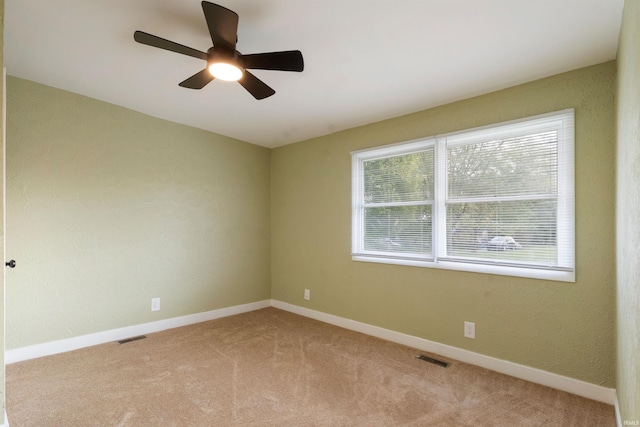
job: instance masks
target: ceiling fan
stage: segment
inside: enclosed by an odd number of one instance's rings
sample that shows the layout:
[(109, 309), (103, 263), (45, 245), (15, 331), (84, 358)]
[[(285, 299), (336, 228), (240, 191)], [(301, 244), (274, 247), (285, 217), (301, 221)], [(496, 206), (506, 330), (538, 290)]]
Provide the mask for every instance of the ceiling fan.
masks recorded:
[(238, 21), (239, 17), (236, 13), (224, 7), (202, 0), (202, 6), (212, 41), (213, 45), (206, 53), (141, 31), (134, 31), (134, 40), (140, 43), (197, 58), (207, 61), (207, 67), (180, 83), (179, 86), (192, 89), (201, 89), (216, 78), (222, 80), (237, 81), (257, 100), (263, 99), (273, 95), (275, 91), (247, 70), (252, 69), (291, 71), (302, 72), (304, 67), (303, 58), (301, 52), (296, 50), (243, 55), (236, 50)]

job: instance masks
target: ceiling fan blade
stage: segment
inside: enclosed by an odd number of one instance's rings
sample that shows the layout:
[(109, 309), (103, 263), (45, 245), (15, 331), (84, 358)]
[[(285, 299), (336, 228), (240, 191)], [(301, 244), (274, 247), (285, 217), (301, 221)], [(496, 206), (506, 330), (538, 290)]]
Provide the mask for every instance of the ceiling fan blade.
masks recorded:
[(166, 50), (186, 55), (205, 60), (207, 60), (207, 54), (192, 48), (167, 40), (163, 38), (140, 31), (134, 31), (134, 40), (140, 43)]
[(234, 12), (221, 6), (206, 1), (202, 1), (202, 7), (214, 47), (234, 52), (237, 40), (238, 15)]
[(292, 51), (288, 51), (261, 53), (257, 54), (242, 55), (242, 60), (244, 68), (249, 69), (258, 69), (302, 72), (304, 68), (304, 63), (302, 53), (296, 49)]
[(255, 76), (249, 72), (245, 70), (241, 79), (237, 81), (256, 99), (260, 100), (268, 97), (276, 93), (275, 91)]
[(213, 80), (215, 79), (211, 74), (207, 68), (206, 68), (201, 71), (188, 78), (180, 83), (179, 82), (179, 86), (186, 88), (195, 89), (201, 89)]

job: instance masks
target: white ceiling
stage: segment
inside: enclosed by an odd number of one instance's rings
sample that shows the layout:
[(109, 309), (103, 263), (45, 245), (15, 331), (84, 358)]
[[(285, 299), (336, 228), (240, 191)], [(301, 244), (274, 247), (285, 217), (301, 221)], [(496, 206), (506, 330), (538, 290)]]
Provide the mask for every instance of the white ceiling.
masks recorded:
[(4, 62), (8, 74), (99, 99), (168, 120), (211, 131), (267, 147), (275, 147), (451, 102), (615, 58), (624, 0), (216, 0), (220, 4), (239, 13), (238, 50), (247, 53), (301, 49), (306, 64), (302, 73), (255, 70), (254, 74), (276, 90), (276, 95), (258, 102), (238, 84), (216, 80), (201, 90), (180, 89), (178, 83), (205, 67), (204, 61), (133, 42), (133, 32), (138, 29), (205, 52), (212, 44), (199, 0), (5, 0)]

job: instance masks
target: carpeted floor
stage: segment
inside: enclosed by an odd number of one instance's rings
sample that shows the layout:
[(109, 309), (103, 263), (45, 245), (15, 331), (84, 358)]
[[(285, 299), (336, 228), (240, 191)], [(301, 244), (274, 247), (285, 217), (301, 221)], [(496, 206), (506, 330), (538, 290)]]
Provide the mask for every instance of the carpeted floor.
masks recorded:
[(152, 334), (145, 339), (124, 344), (110, 343), (80, 350), (13, 364), (6, 366), (7, 413), (11, 427), (80, 426), (354, 426), (572, 426), (616, 426), (614, 407), (455, 361), (447, 369), (415, 358), (419, 351), (339, 328), (272, 308), (262, 310)]

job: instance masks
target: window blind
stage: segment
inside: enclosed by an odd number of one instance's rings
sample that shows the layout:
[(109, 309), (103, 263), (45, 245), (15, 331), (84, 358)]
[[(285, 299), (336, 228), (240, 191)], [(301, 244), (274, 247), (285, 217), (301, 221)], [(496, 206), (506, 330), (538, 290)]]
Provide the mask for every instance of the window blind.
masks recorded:
[[(359, 260), (391, 260), (397, 264), (399, 260), (424, 261), (424, 266), (548, 278), (571, 281), (575, 279), (574, 170), (574, 110), (566, 110), (521, 120), (352, 153), (353, 169), (353, 208), (352, 253)], [(560, 272), (555, 275), (532, 273), (531, 270)]]

